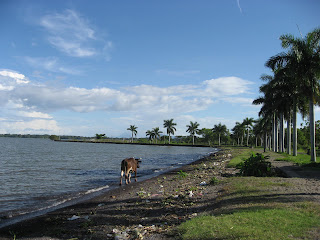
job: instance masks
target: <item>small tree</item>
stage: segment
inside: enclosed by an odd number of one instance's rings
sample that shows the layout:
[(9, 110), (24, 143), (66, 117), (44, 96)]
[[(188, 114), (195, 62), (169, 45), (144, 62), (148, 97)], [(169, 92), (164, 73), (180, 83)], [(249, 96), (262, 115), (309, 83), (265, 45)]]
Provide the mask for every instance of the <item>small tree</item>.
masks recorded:
[(199, 133), (203, 138), (206, 143), (208, 143), (208, 145), (211, 145), (211, 142), (213, 142), (213, 134), (212, 129), (202, 128), (203, 129), (199, 130)]
[(105, 137), (105, 134), (96, 134), (96, 139), (101, 139)]

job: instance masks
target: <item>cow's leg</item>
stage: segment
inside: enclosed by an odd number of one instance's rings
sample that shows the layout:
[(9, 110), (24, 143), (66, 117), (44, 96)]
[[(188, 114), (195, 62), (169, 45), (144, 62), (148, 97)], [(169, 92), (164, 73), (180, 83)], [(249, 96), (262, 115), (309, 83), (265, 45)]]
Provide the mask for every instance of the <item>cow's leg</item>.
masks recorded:
[(137, 171), (135, 171), (135, 180), (137, 183)]
[(131, 172), (128, 173), (129, 183), (131, 183)]
[(125, 171), (121, 171), (120, 184), (121, 186), (122, 184), (122, 180), (124, 172)]
[(126, 184), (128, 184), (128, 172), (125, 173)]

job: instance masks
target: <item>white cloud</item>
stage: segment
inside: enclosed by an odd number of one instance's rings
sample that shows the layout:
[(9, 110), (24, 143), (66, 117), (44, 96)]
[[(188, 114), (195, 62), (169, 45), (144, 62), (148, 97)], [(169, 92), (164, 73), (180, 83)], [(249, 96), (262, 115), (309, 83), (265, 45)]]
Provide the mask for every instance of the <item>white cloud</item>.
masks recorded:
[(0, 81), (2, 76), (3, 79), (3, 77), (7, 77), (8, 79), (15, 80), (16, 83), (19, 84), (25, 84), (29, 83), (29, 79), (28, 81), (25, 76), (22, 74), (15, 72), (11, 70), (1, 70), (0, 73)]
[[(129, 118), (136, 121), (130, 124), (142, 123), (146, 126), (157, 123), (158, 119), (177, 118), (193, 114), (212, 108), (217, 102), (231, 103), (238, 106), (249, 106), (252, 99), (245, 96), (242, 94), (248, 94), (251, 82), (235, 77), (229, 77), (207, 80), (197, 85), (179, 85), (159, 88), (151, 85), (143, 85), (128, 87), (119, 90), (108, 88), (96, 88), (90, 89), (74, 87), (69, 87), (65, 88), (36, 84), (31, 81), (18, 84), (15, 79), (18, 75), (22, 80), (26, 79), (23, 75), (9, 70), (5, 73), (0, 74), (0, 98), (3, 108), (2, 115), (9, 119), (4, 126), (12, 127), (17, 130), (24, 128), (32, 129), (44, 132), (46, 128), (48, 132), (59, 129), (58, 125), (55, 121), (54, 112), (65, 111), (80, 113), (101, 112), (110, 114), (110, 116), (117, 114), (123, 117), (123, 114)], [(207, 117), (199, 117), (203, 123)], [(38, 128), (33, 124), (38, 123), (42, 126)], [(184, 121), (184, 125), (190, 123)], [(121, 118), (121, 123), (125, 120)], [(208, 119), (212, 124), (212, 119)]]
[(85, 17), (81, 16), (80, 14), (73, 10), (67, 10), (62, 13), (49, 14), (42, 17), (40, 21), (40, 25), (49, 33), (48, 40), (50, 44), (60, 51), (65, 53), (70, 56), (77, 57), (89, 57), (98, 55), (102, 53), (105, 54), (106, 58), (111, 59), (109, 54), (112, 47), (112, 42), (103, 40), (103, 39), (98, 37), (96, 32), (94, 28)]
[(56, 133), (60, 131), (60, 128), (55, 120), (39, 119), (33, 119), (29, 121), (18, 120), (14, 121), (10, 120), (10, 121), (3, 120), (5, 121), (1, 121), (0, 133), (23, 133), (21, 134), (34, 133), (45, 134)]
[(18, 114), (17, 115), (23, 116), (24, 117), (33, 118), (48, 119), (53, 119), (51, 118), (53, 117), (48, 114), (40, 112), (32, 111), (29, 112), (25, 111), (20, 111), (16, 113)]
[(0, 75), (10, 77), (16, 79), (22, 80), (26, 78), (25, 77), (23, 74), (21, 74), (8, 70), (2, 70), (1, 72), (0, 70)]
[(243, 13), (242, 10), (241, 6), (240, 5), (240, 0), (237, 0), (237, 4), (241, 14)]
[[(235, 102), (230, 96), (236, 96), (247, 92), (250, 82), (234, 77), (207, 80), (198, 85), (179, 85), (162, 88), (149, 85), (144, 85), (129, 87), (119, 90), (107, 88), (99, 88), (89, 89), (72, 87), (62, 88), (51, 87), (44, 85), (29, 84), (19, 87), (15, 86), (10, 92), (11, 100), (22, 104), (26, 107), (38, 110), (42, 112), (46, 111), (50, 112), (65, 109), (77, 112), (108, 111), (133, 111), (140, 112), (149, 111), (159, 113), (173, 113), (192, 112), (204, 110), (219, 98), (220, 100), (228, 102)], [(235, 100), (239, 103), (249, 103), (252, 99), (242, 97)]]
[(44, 69), (48, 71), (54, 72), (58, 72), (75, 75), (78, 75), (82, 73), (82, 71), (74, 68), (64, 66), (59, 62), (58, 58), (54, 57), (28, 57), (28, 56), (23, 58), (24, 61), (34, 68), (40, 68)]
[(220, 97), (233, 95), (237, 95), (245, 93), (248, 93), (249, 89), (249, 87), (247, 87), (253, 83), (237, 77), (220, 77), (222, 78), (213, 79), (204, 81), (205, 89), (204, 93), (208, 96), (216, 97)]

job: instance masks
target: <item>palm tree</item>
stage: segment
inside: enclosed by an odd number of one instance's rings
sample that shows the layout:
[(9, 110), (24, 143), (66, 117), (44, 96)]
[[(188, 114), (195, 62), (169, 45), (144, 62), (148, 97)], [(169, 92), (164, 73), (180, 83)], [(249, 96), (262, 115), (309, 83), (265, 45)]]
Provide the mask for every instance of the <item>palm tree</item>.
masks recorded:
[(212, 129), (202, 128), (203, 129), (199, 130), (199, 133), (197, 134), (202, 135), (203, 138), (205, 142), (207, 142), (210, 147), (211, 145), (212, 140), (213, 142), (213, 134)]
[(249, 132), (252, 127), (253, 127), (253, 123), (255, 122), (253, 118), (246, 118), (242, 121), (244, 122), (242, 123), (245, 127), (247, 131), (247, 144), (245, 145), (249, 146)]
[(221, 144), (221, 135), (225, 135), (228, 132), (227, 129), (226, 125), (222, 125), (220, 122), (218, 125), (214, 125), (214, 128), (212, 129), (213, 133), (219, 134), (218, 135), (218, 141), (220, 147)]
[(282, 41), (282, 48), (289, 49), (288, 53), (281, 53), (271, 59), (274, 67), (280, 65), (285, 67), (288, 66), (295, 69), (296, 83), (298, 90), (298, 94), (301, 96), (306, 96), (309, 100), (309, 111), (310, 129), (311, 151), (311, 161), (316, 163), (315, 140), (315, 132), (314, 109), (314, 104), (319, 103), (320, 95), (320, 85), (319, 81), (320, 73), (320, 28), (318, 28), (307, 34), (305, 38), (296, 38), (292, 35), (289, 34), (280, 36), (280, 40)]
[(160, 131), (159, 127), (155, 127), (157, 128), (153, 128), (152, 131), (153, 134), (155, 139), (156, 139), (156, 144), (157, 142), (158, 137), (160, 137), (160, 134), (164, 132)]
[(237, 143), (239, 147), (240, 144), (240, 138), (242, 135), (243, 129), (243, 125), (238, 122), (236, 122), (234, 128), (232, 129), (233, 133), (233, 135), (236, 139), (237, 137)]
[(187, 128), (189, 128), (185, 131), (189, 133), (190, 133), (191, 137), (192, 135), (193, 140), (193, 144), (194, 146), (195, 134), (197, 134), (199, 130), (198, 127), (199, 127), (199, 123), (190, 121), (190, 125), (186, 125)]
[(154, 136), (154, 132), (149, 130), (146, 131), (146, 136), (148, 137), (149, 135), (149, 140), (150, 142), (153, 141)]
[(133, 144), (133, 135), (135, 135), (136, 137), (137, 133), (137, 128), (139, 128), (134, 125), (130, 125), (130, 127), (126, 129), (132, 132), (132, 141), (131, 141)]
[(170, 143), (170, 135), (173, 134), (174, 136), (174, 133), (176, 130), (175, 126), (178, 124), (174, 123), (173, 124), (173, 119), (169, 119), (171, 120), (164, 120), (164, 125), (163, 123), (164, 128), (167, 128), (167, 133), (169, 137), (169, 145)]

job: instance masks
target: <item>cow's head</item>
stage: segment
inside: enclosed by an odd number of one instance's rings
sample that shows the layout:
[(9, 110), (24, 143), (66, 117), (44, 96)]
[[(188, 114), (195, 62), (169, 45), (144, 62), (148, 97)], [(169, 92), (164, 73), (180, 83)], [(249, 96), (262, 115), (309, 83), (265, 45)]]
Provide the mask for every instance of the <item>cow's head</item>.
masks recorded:
[(135, 159), (137, 163), (137, 168), (139, 168), (139, 163), (141, 162), (141, 158), (137, 159)]

